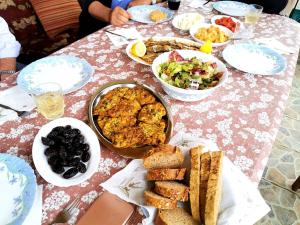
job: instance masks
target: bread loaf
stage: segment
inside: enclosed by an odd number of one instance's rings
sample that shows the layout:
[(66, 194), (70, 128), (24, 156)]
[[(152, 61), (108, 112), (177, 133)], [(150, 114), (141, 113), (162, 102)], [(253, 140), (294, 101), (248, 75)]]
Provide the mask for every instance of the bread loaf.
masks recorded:
[(176, 168), (181, 167), (182, 164), (184, 160), (184, 157), (180, 149), (171, 145), (159, 145), (158, 147), (154, 148), (149, 151), (144, 159), (143, 163), (145, 168), (147, 169), (168, 168)]
[(173, 181), (156, 181), (154, 190), (156, 193), (168, 198), (173, 199), (180, 201), (188, 201), (188, 197), (189, 189), (188, 187), (180, 183)]
[(163, 209), (173, 209), (177, 207), (177, 202), (178, 201), (167, 198), (166, 198), (155, 193), (151, 191), (145, 191), (144, 194), (144, 198), (146, 205), (152, 206), (156, 208)]
[(199, 224), (195, 221), (193, 219), (190, 214), (185, 211), (184, 209), (180, 208), (175, 208), (177, 209), (163, 210), (159, 210), (159, 212), (157, 214), (155, 221), (155, 225), (197, 225)]
[(147, 180), (151, 181), (155, 181), (172, 180), (183, 180), (186, 170), (186, 168), (181, 168), (179, 169), (152, 169), (148, 170), (146, 177)]

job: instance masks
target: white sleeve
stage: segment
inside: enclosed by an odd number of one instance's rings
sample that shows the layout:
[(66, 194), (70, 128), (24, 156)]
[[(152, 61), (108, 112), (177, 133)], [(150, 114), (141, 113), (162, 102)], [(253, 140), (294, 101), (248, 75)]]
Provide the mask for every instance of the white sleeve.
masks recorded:
[(15, 38), (13, 34), (10, 33), (8, 26), (5, 20), (1, 17), (0, 18), (0, 58), (7, 58), (12, 57), (14, 58), (18, 56), (19, 54), (21, 45), (20, 44)]

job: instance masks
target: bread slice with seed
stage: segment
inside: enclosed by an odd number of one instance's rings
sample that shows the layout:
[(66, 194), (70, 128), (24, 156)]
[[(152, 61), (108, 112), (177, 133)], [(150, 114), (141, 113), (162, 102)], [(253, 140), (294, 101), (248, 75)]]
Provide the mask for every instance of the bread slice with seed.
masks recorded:
[(147, 180), (151, 181), (155, 181), (174, 180), (183, 180), (186, 170), (186, 168), (180, 168), (178, 169), (152, 169), (148, 170), (146, 177)]
[(216, 225), (217, 223), (219, 209), (221, 197), (222, 177), (222, 168), (224, 152), (220, 151), (216, 151), (218, 152), (211, 152), (211, 163), (210, 170), (209, 179), (207, 183), (206, 204), (205, 207), (205, 225)]
[(200, 213), (199, 204), (199, 197), (200, 191), (199, 192), (200, 180), (200, 165), (202, 149), (203, 148), (202, 146), (198, 146), (198, 147), (193, 148), (190, 150), (191, 162), (190, 182), (190, 203), (192, 216), (194, 220), (200, 223), (200, 216), (199, 211)]
[(156, 208), (163, 209), (173, 209), (177, 207), (177, 202), (178, 201), (167, 198), (166, 198), (155, 193), (151, 191), (145, 191), (144, 194), (144, 198), (146, 205), (152, 206)]
[(181, 208), (175, 208), (177, 209), (163, 210), (159, 210), (159, 212), (157, 214), (155, 221), (155, 225), (198, 225), (198, 222), (194, 221), (191, 215)]
[(207, 186), (210, 174), (211, 162), (211, 152), (206, 152), (201, 155), (200, 177), (200, 187), (199, 185), (200, 191), (200, 199), (199, 204), (200, 218), (202, 222), (204, 222), (205, 212), (206, 198), (207, 190)]
[(149, 151), (144, 159), (143, 163), (145, 168), (147, 169), (168, 168), (176, 168), (181, 167), (182, 164), (184, 160), (184, 156), (180, 149), (178, 147), (165, 144), (167, 145), (161, 145), (155, 148), (153, 148)]
[(188, 187), (182, 184), (175, 181), (156, 181), (154, 190), (156, 193), (168, 198), (180, 201), (188, 201), (188, 197), (189, 189)]

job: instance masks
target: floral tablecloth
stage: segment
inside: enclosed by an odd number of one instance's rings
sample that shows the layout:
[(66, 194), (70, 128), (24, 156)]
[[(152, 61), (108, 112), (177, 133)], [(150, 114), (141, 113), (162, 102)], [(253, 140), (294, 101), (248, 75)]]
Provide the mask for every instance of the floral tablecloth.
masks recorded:
[[(193, 103), (187, 103), (174, 100), (165, 94), (157, 81), (152, 74), (150, 67), (135, 63), (125, 54), (125, 47), (114, 47), (102, 29), (99, 31), (60, 50), (55, 54), (71, 54), (85, 59), (94, 67), (95, 72), (91, 81), (86, 86), (75, 92), (65, 96), (66, 111), (65, 116), (77, 118), (83, 120), (87, 120), (87, 110), (90, 97), (101, 85), (116, 79), (132, 79), (148, 85), (161, 94), (166, 101), (170, 105), (174, 121), (174, 134), (181, 131), (213, 140), (225, 151), (227, 156), (256, 184), (260, 179), (272, 147), (282, 116), (286, 101), (288, 97), (296, 65), (300, 40), (300, 32), (299, 25), (290, 19), (274, 15), (263, 15), (255, 30), (255, 37), (274, 37), (289, 46), (295, 48), (295, 54), (286, 55), (287, 65), (286, 71), (278, 76), (256, 76), (248, 74), (229, 68), (230, 75), (227, 84), (218, 90), (211, 96), (201, 101)], [(77, 218), (83, 214), (102, 191), (99, 184), (106, 180), (116, 172), (125, 167), (129, 161), (101, 146), (101, 158), (98, 170), (89, 180), (77, 186), (66, 188), (60, 188), (47, 183), (36, 173), (39, 184), (44, 184), (43, 203), (43, 224), (48, 224), (68, 203), (77, 193), (81, 194), (81, 205), (77, 210), (77, 214), (68, 222), (73, 225)], [(35, 111), (29, 115), (14, 121), (7, 122), (0, 127), (0, 151), (19, 156), (30, 162), (32, 166), (31, 149), (34, 138), (38, 130), (48, 121)], [(135, 27), (144, 37), (157, 36), (174, 36), (183, 37), (188, 35), (180, 32), (171, 26), (171, 21), (153, 26), (137, 23), (130, 23), (124, 27)], [(15, 76), (3, 80), (0, 84), (1, 91), (15, 84)], [(131, 220), (130, 224), (138, 224), (141, 220), (141, 210), (137, 209)], [(198, 10), (190, 8), (185, 4), (180, 9), (178, 13)]]

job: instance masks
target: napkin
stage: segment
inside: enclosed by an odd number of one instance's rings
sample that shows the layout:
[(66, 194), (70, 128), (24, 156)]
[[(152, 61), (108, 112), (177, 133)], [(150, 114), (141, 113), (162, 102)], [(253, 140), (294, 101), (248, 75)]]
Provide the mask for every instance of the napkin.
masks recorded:
[(22, 225), (41, 225), (42, 217), (42, 197), (43, 185), (38, 185), (37, 188), (34, 202), (27, 216)]
[(129, 43), (130, 40), (129, 40), (125, 38), (139, 39), (143, 38), (142, 37), (140, 33), (136, 30), (137, 29), (133, 27), (131, 28), (121, 28), (113, 30), (109, 29), (109, 31), (123, 36), (126, 37), (126, 38), (121, 37), (117, 35), (116, 35), (106, 32), (106, 34), (109, 38), (113, 44), (114, 46), (118, 47)]
[[(270, 209), (260, 194), (256, 186), (226, 157), (224, 157), (222, 178), (223, 182), (222, 191), (222, 196), (217, 225), (224, 225), (235, 224), (244, 225), (252, 225), (260, 219), (270, 211)], [(150, 188), (150, 183), (146, 181), (145, 176), (147, 172), (142, 163), (142, 160), (137, 159), (131, 161), (125, 168), (114, 175), (108, 180), (100, 185), (108, 191), (131, 203), (141, 206), (146, 218), (142, 222), (143, 225), (152, 224), (155, 217), (156, 212), (155, 208), (144, 205), (143, 196), (144, 189)], [(189, 164), (190, 159), (188, 155), (189, 149), (200, 144), (205, 146), (204, 151), (214, 151), (219, 149), (214, 143), (209, 140), (203, 139), (192, 134), (188, 133), (179, 133), (170, 140), (170, 144), (179, 146), (185, 155), (185, 166), (189, 168)]]
[(202, 0), (194, 0), (190, 2), (189, 7), (194, 8), (200, 8), (208, 10), (208, 9), (212, 10), (212, 3), (210, 2), (205, 5), (204, 4), (208, 1)]
[[(0, 92), (0, 104), (6, 105), (14, 109), (22, 111), (30, 111), (34, 109), (35, 108), (35, 104), (32, 98), (27, 93), (17, 86), (15, 86)], [(16, 119), (17, 117), (17, 113), (12, 110), (5, 109), (1, 107), (0, 108), (0, 125), (7, 121)]]
[(290, 47), (286, 45), (274, 38), (256, 38), (254, 41), (257, 43), (264, 45), (270, 48), (275, 50), (282, 54), (291, 54), (295, 53), (297, 49)]

